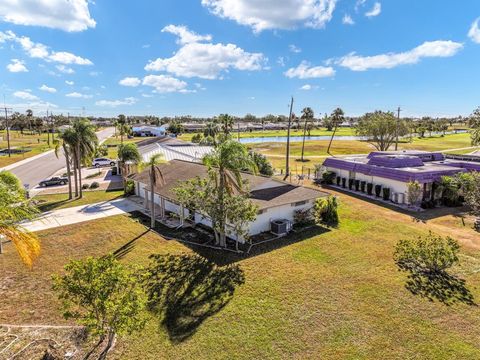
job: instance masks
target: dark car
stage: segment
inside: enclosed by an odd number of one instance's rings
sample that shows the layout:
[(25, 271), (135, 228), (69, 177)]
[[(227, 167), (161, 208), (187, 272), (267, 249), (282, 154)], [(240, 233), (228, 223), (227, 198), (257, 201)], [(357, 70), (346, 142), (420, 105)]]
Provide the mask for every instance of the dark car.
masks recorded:
[(52, 178), (44, 180), (39, 183), (39, 186), (46, 187), (46, 186), (59, 185), (64, 185), (68, 183), (68, 178), (64, 177), (52, 177)]

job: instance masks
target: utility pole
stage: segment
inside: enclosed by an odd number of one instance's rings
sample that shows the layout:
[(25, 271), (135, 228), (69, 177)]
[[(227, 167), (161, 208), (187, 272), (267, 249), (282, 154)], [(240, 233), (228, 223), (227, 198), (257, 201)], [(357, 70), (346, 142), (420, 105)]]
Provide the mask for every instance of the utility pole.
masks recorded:
[(4, 106), (5, 118), (5, 122), (7, 134), (7, 142), (8, 152), (8, 156), (11, 157), (11, 152), (10, 139), (9, 124), (8, 113), (12, 112), (12, 110), (11, 108), (7, 108), (5, 104), (5, 95), (4, 98)]
[(285, 180), (288, 178), (290, 170), (289, 165), (290, 145), (290, 133), (292, 117), (292, 114), (294, 99), (292, 95), (291, 100), (290, 107), (288, 125), (287, 134), (287, 138), (286, 157), (286, 171), (284, 179)]
[(396, 134), (395, 151), (399, 150), (398, 149), (398, 134), (400, 118), (400, 114), (401, 110), (400, 105), (397, 109), (397, 115), (396, 130)]

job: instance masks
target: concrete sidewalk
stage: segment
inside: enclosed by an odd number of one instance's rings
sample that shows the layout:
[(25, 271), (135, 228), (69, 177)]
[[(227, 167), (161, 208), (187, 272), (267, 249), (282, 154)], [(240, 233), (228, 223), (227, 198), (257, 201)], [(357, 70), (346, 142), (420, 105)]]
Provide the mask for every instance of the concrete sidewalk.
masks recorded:
[(41, 217), (31, 222), (25, 222), (21, 224), (25, 229), (31, 231), (40, 231), (52, 228), (73, 224), (111, 216), (123, 214), (135, 211), (141, 211), (141, 207), (127, 198), (122, 198), (122, 199), (79, 206), (63, 209), (55, 210), (43, 213)]

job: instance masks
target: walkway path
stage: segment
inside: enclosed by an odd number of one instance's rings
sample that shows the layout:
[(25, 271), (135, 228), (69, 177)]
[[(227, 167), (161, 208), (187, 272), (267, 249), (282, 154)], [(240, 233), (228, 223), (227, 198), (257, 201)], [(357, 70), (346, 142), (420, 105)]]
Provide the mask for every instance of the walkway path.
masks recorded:
[(125, 198), (121, 199), (79, 206), (63, 209), (55, 210), (43, 213), (41, 217), (31, 222), (22, 223), (22, 226), (29, 231), (40, 231), (52, 228), (73, 224), (111, 216), (123, 214), (135, 211), (142, 211), (141, 207), (137, 204)]

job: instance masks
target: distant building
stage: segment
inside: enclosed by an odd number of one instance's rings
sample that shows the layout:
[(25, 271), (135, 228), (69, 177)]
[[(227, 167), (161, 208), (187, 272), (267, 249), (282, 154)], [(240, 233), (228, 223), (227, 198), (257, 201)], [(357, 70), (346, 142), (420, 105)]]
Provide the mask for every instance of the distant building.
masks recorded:
[(132, 127), (132, 131), (134, 136), (146, 137), (153, 136), (157, 137), (166, 135), (166, 130), (165, 126), (152, 126), (145, 125), (141, 126), (134, 126)]
[(418, 151), (394, 151), (390, 152), (373, 152), (366, 156), (329, 157), (323, 163), (327, 170), (334, 172), (340, 183), (358, 180), (367, 184), (380, 185), (384, 188), (390, 189), (390, 200), (399, 204), (407, 204), (407, 184), (411, 181), (418, 181), (423, 187), (422, 201), (436, 200), (436, 189), (438, 180), (443, 176), (451, 176), (461, 172), (474, 171), (480, 171), (480, 163), (461, 159), (446, 159), (442, 153)]
[(180, 139), (168, 137), (164, 137), (162, 138), (158, 138), (146, 140), (138, 143), (138, 149), (144, 161), (147, 162), (154, 154), (161, 154), (163, 159), (166, 161), (176, 160), (181, 160), (193, 162), (200, 162), (206, 154), (208, 154), (213, 150), (213, 146), (202, 146), (180, 140)]

